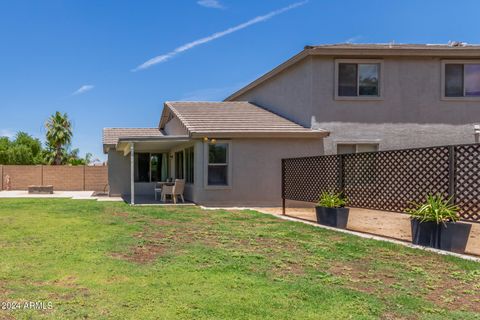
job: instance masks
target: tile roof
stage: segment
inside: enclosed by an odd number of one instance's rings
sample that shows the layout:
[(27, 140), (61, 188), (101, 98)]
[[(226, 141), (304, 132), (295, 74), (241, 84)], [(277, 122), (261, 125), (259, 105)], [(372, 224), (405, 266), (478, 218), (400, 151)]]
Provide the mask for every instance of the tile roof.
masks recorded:
[(136, 137), (140, 138), (145, 137), (159, 137), (163, 136), (162, 132), (157, 128), (103, 128), (103, 145), (116, 145), (120, 137), (121, 138), (129, 138)]
[(199, 137), (206, 136), (241, 137), (245, 136), (254, 137), (304, 137), (310, 135), (320, 135), (327, 136), (328, 132), (321, 130), (313, 130), (299, 125), (276, 114), (249, 102), (183, 102), (166, 102), (164, 112), (160, 124), (160, 129), (168, 121), (169, 117), (168, 110), (170, 110), (183, 124), (192, 137)]
[(371, 49), (407, 49), (407, 50), (411, 49), (442, 50), (446, 49), (455, 50), (480, 50), (480, 45), (477, 45), (460, 42), (452, 42), (449, 44), (413, 44), (391, 43), (342, 43), (334, 44), (312, 45), (306, 46), (305, 49), (354, 49), (358, 50)]

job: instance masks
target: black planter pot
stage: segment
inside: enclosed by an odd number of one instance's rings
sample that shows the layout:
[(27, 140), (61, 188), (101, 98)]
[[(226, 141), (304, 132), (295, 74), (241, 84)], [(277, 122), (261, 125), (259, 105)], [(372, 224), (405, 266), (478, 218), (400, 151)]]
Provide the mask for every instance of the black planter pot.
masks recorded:
[(456, 223), (450, 222), (437, 224), (436, 222), (422, 222), (417, 219), (411, 219), (412, 243), (416, 244), (459, 253), (464, 253), (471, 229), (471, 224), (458, 222)]
[(316, 211), (317, 223), (328, 226), (344, 229), (346, 228), (348, 220), (349, 210), (348, 208), (330, 208), (317, 206)]

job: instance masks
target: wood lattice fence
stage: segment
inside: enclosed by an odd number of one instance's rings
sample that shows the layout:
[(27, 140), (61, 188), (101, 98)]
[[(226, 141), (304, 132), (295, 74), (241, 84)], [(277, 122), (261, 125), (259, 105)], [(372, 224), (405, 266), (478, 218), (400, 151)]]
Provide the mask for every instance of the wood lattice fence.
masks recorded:
[(398, 212), (403, 212), (410, 206), (412, 201), (423, 202), (427, 194), (441, 194), (446, 197), (452, 197), (455, 204), (459, 206), (462, 219), (467, 221), (480, 222), (480, 144), (462, 145), (360, 153), (356, 154), (335, 155), (282, 159), (282, 194), (284, 209), (286, 200), (317, 202), (320, 192), (327, 191), (343, 192), (348, 199), (350, 207), (364, 208)]

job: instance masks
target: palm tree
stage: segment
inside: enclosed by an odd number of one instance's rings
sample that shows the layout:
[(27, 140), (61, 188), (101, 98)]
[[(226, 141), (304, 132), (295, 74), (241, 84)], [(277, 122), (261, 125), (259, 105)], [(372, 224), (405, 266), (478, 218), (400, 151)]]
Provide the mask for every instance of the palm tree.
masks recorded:
[(56, 165), (61, 165), (65, 161), (66, 151), (66, 147), (70, 144), (72, 137), (72, 126), (70, 121), (66, 113), (63, 114), (57, 111), (54, 115), (50, 116), (50, 117), (45, 124), (47, 130), (46, 135), (47, 143), (50, 150), (50, 163)]

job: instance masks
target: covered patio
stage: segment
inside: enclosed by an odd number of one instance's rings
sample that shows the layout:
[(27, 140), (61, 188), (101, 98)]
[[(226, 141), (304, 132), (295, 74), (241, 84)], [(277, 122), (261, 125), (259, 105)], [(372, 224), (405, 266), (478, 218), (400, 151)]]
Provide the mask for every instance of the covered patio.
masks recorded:
[[(165, 201), (161, 201), (161, 193), (157, 190), (164, 185), (174, 186), (175, 178), (185, 179), (187, 169), (186, 160), (193, 166), (193, 145), (188, 148), (193, 142), (189, 136), (157, 136), (155, 137), (135, 137), (133, 138), (123, 137), (119, 139), (116, 148), (123, 151), (123, 156), (129, 159), (129, 175), (130, 193), (122, 196), (125, 201), (133, 205), (169, 205), (174, 204), (173, 199)], [(179, 201), (175, 204), (186, 205), (191, 205), (194, 203), (185, 199), (185, 202)], [(189, 192), (186, 189), (186, 193), (188, 196)], [(189, 188), (189, 186), (185, 186), (185, 189)]]

